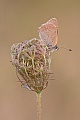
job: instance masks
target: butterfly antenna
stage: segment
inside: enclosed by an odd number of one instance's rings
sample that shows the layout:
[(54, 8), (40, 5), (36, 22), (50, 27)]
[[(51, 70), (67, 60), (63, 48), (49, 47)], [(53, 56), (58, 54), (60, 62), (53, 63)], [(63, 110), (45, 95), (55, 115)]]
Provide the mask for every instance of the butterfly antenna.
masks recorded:
[(59, 47), (65, 49), (69, 51), (72, 51), (72, 49), (68, 49), (64, 47)]

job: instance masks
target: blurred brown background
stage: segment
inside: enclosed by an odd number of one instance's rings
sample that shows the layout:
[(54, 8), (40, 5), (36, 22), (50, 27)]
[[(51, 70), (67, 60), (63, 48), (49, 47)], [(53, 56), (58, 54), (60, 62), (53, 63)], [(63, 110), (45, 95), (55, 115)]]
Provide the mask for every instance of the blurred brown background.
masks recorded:
[(37, 113), (36, 94), (27, 90), (23, 88), (21, 88), (20, 83), (16, 82), (18, 79), (16, 76), (15, 68), (11, 65), (10, 60), (10, 48), (13, 43), (16, 43), (24, 41), (25, 39), (29, 39), (34, 38), (34, 37), (39, 38), (38, 34), (37, 29), (40, 25), (48, 20), (53, 17), (55, 17), (58, 19), (59, 27), (59, 37), (58, 46), (62, 46), (68, 48), (70, 48), (74, 51), (70, 52), (69, 52), (64, 49), (59, 49), (59, 50), (52, 53), (52, 59), (51, 68), (54, 73), (54, 81), (49, 81), (49, 84), (47, 88), (43, 91), (42, 96), (42, 113), (41, 120), (80, 120), (80, 0), (0, 0), (0, 120), (37, 120)]

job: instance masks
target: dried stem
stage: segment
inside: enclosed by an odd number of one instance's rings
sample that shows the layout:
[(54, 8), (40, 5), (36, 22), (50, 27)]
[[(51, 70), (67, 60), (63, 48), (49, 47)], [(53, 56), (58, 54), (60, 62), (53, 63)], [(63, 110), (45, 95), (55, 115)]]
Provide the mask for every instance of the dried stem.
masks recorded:
[(37, 118), (38, 116), (37, 120), (41, 120), (41, 93), (37, 93)]

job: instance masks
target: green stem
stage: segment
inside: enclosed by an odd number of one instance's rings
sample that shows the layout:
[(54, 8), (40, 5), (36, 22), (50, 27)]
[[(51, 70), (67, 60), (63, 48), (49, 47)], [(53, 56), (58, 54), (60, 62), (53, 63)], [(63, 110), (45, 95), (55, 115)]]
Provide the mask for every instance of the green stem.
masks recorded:
[(37, 93), (37, 115), (38, 119), (36, 120), (41, 120), (41, 93)]

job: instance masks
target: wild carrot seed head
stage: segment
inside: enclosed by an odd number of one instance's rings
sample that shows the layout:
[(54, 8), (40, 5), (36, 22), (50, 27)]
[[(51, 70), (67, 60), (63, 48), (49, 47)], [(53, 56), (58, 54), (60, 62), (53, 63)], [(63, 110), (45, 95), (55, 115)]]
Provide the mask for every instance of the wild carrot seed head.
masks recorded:
[(21, 43), (13, 44), (11, 47), (11, 59), (12, 65), (16, 67), (16, 69), (17, 73), (21, 76), (23, 80), (21, 80), (19, 79), (22, 84), (23, 87), (28, 88), (28, 89), (36, 92), (39, 93), (44, 89), (47, 87), (49, 77), (49, 73), (50, 59), (50, 54), (45, 43), (42, 41), (35, 38), (32, 39), (28, 41), (26, 39), (25, 41)]

